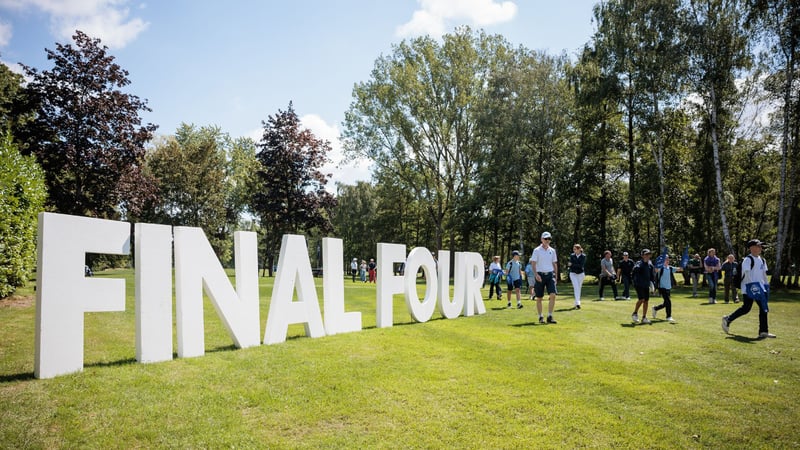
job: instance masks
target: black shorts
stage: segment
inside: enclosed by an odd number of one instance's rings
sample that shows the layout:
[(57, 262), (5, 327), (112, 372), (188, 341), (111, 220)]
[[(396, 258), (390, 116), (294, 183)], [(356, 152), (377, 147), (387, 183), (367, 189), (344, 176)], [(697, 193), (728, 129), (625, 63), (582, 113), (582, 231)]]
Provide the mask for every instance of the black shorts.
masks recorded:
[(637, 296), (639, 300), (649, 300), (650, 298), (650, 291), (649, 287), (644, 287), (636, 286), (635, 289), (636, 287)]
[(536, 282), (534, 286), (534, 296), (537, 298), (542, 298), (546, 289), (548, 294), (552, 294), (556, 293), (556, 288), (553, 271), (548, 273), (538, 273), (541, 279), (541, 282)]
[(507, 284), (508, 290), (512, 290), (521, 288), (522, 284), (522, 280), (521, 279), (513, 280), (513, 281), (509, 278), (507, 278)]

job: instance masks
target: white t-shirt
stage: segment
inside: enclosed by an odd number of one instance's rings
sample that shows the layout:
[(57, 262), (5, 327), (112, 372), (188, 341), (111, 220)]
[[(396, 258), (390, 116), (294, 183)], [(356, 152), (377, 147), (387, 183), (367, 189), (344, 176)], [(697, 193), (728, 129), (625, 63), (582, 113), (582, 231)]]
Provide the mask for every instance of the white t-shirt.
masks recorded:
[(557, 257), (555, 249), (549, 246), (546, 250), (541, 244), (533, 250), (530, 260), (536, 263), (535, 271), (546, 273), (555, 271), (555, 265), (557, 262)]
[(768, 285), (767, 274), (767, 265), (765, 260), (759, 256), (755, 256), (749, 255), (743, 259), (741, 264), (742, 276), (742, 281), (740, 287), (742, 292), (746, 293), (746, 285), (755, 282), (759, 282), (764, 285)]

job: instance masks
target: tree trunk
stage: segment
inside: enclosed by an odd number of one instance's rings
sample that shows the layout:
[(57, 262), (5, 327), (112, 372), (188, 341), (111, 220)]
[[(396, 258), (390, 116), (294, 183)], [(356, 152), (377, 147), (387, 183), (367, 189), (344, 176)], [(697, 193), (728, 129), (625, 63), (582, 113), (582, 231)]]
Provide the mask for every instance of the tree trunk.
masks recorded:
[(719, 153), (718, 127), (717, 116), (718, 107), (715, 90), (713, 83), (709, 88), (711, 112), (711, 118), (710, 125), (712, 141), (713, 158), (713, 162), (715, 174), (716, 186), (716, 191), (722, 228), (723, 236), (729, 254), (733, 254), (733, 247), (730, 235), (725, 208), (724, 196), (723, 191)]
[(628, 146), (629, 197), (629, 208), (631, 220), (631, 229), (633, 237), (634, 248), (640, 248), (641, 244), (640, 225), (637, 204), (636, 187), (636, 163), (634, 145), (633, 117), (632, 106), (632, 100), (629, 100), (628, 113), (628, 128), (627, 132)]
[[(664, 228), (664, 201), (665, 197), (664, 186), (664, 165), (663, 163), (665, 150), (657, 130), (655, 134), (655, 144), (653, 150), (658, 170), (659, 198), (657, 210), (658, 218), (658, 227), (659, 249), (662, 249), (666, 246)], [(653, 93), (654, 120), (658, 121), (659, 117), (659, 110), (657, 94)], [(659, 127), (654, 128), (659, 129)]]
[[(791, 97), (793, 80), (794, 64), (794, 52), (791, 52), (787, 60), (785, 71), (787, 78), (784, 93), (784, 111), (781, 150), (780, 187), (778, 214), (778, 223), (776, 241), (776, 259), (774, 268), (775, 274), (780, 275), (782, 267), (783, 251), (792, 211), (794, 187), (790, 191), (789, 198), (787, 203), (787, 163), (789, 154), (788, 147), (791, 112)], [(780, 277), (773, 276), (773, 280), (780, 280)], [(794, 186), (793, 181), (789, 186)], [(776, 284), (780, 286), (780, 281)]]

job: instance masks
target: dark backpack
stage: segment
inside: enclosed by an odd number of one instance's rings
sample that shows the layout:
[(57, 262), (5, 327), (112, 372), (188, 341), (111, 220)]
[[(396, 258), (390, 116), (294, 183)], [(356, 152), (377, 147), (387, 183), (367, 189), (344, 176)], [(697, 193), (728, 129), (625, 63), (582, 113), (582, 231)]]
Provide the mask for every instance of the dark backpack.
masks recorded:
[[(733, 276), (733, 283), (736, 285), (740, 285), (742, 281), (742, 265), (739, 263), (735, 263), (735, 266)], [(748, 255), (744, 258), (750, 259), (751, 263), (751, 271), (755, 265), (755, 261), (752, 255)]]

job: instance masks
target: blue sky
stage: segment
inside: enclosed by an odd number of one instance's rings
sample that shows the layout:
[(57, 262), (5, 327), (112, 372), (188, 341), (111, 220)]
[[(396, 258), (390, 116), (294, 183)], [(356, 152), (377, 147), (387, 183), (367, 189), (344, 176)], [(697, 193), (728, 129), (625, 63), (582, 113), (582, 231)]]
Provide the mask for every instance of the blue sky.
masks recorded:
[(335, 149), (329, 170), (334, 173), (334, 181), (351, 182), (369, 177), (369, 166), (364, 162), (342, 166), (338, 134), (355, 83), (368, 80), (376, 57), (390, 52), (392, 44), (423, 34), (440, 35), (462, 24), (503, 35), (514, 45), (574, 56), (593, 34), (592, 9), (597, 0), (429, 0), (250, 0), (210, 1), (168, 0), (145, 2), (118, 0), (0, 0), (0, 58), (13, 68), (20, 62), (43, 70), (50, 67), (43, 49), (55, 47), (54, 42), (67, 42), (76, 27), (104, 41), (120, 65), (131, 73), (129, 91), (147, 100), (153, 111), (142, 115), (145, 121), (159, 125), (158, 133), (172, 134), (181, 122), (203, 125), (217, 124), (233, 136), (260, 136), (261, 121), (293, 102), (296, 112), (317, 136), (331, 141)]

